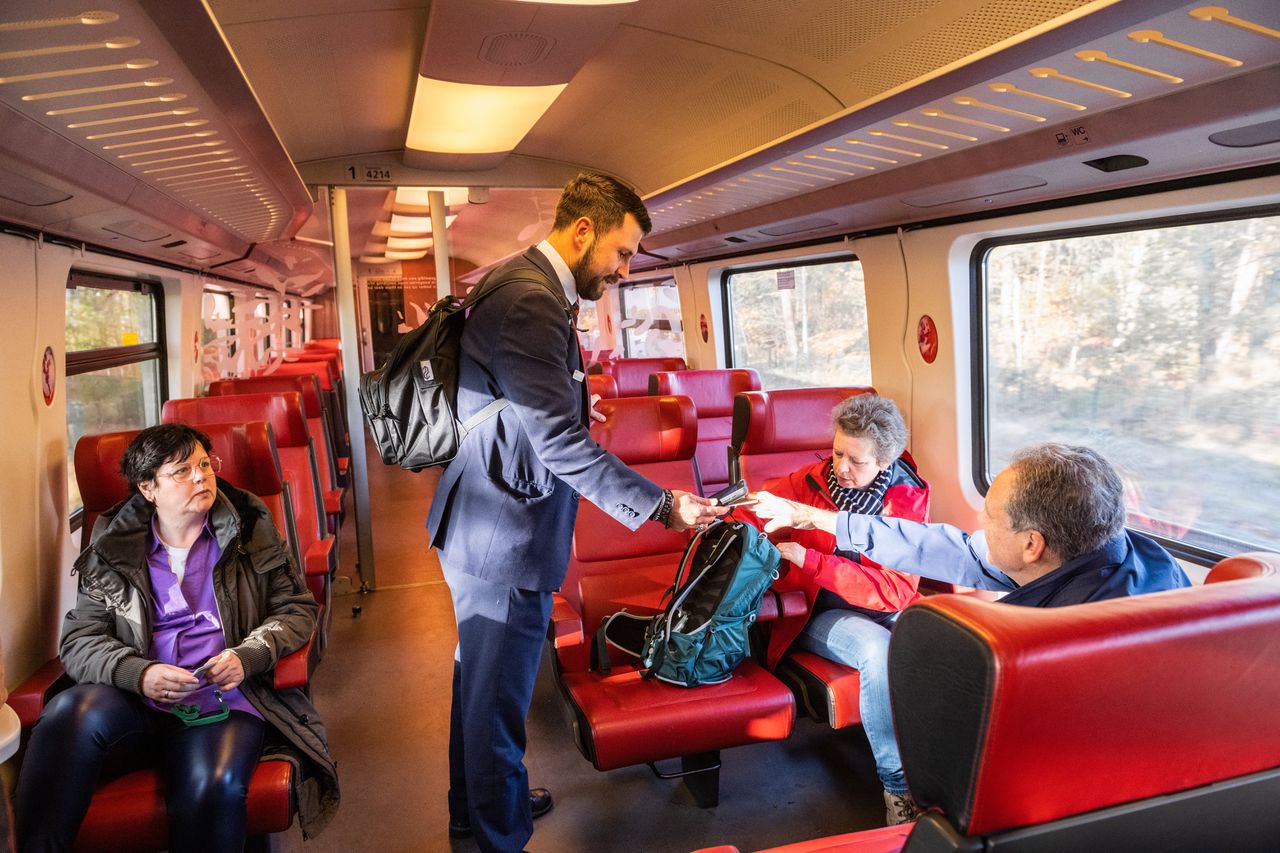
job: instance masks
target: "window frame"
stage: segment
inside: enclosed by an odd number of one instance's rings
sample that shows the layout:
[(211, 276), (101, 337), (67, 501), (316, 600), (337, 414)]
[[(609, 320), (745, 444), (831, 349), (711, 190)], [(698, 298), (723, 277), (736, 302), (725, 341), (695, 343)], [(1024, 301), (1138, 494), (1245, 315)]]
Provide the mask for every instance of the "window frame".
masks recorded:
[[(985, 498), (991, 483), (988, 454), (990, 450), (987, 384), (988, 378), (987, 340), (986, 257), (996, 248), (1066, 239), (1128, 233), (1180, 226), (1188, 226), (1280, 216), (1280, 204), (1268, 204), (1172, 215), (1126, 219), (1094, 225), (1057, 228), (1043, 231), (1028, 231), (985, 238), (975, 244), (970, 254), (970, 315), (971, 331), (970, 372), (971, 404), (970, 421), (972, 482), (979, 494)], [(1184, 541), (1141, 530), (1142, 534), (1154, 539), (1178, 559), (1202, 566), (1211, 566), (1228, 556)]]
[(732, 299), (732, 279), (734, 275), (782, 269), (790, 269), (851, 261), (861, 263), (860, 258), (854, 252), (840, 252), (816, 257), (811, 256), (797, 259), (776, 259), (762, 263), (729, 267), (720, 271), (720, 293), (724, 332), (723, 346), (726, 369), (736, 367), (733, 357), (733, 318), (731, 309)]
[[(76, 351), (64, 350), (64, 379), (116, 367), (155, 361), (158, 365), (158, 394), (161, 405), (169, 399), (169, 387), (163, 285), (157, 280), (115, 275), (73, 268), (69, 271), (65, 289), (69, 291), (80, 287), (146, 294), (151, 297), (155, 328), (155, 340), (149, 343)], [(82, 506), (69, 514), (69, 532), (76, 533), (83, 524), (84, 510)], [(73, 456), (75, 448), (68, 448), (69, 457)]]
[[(678, 303), (680, 298), (679, 285), (674, 270), (665, 274), (651, 277), (629, 279), (623, 282), (619, 282), (616, 291), (618, 301), (619, 319), (620, 324), (627, 319), (626, 315), (627, 301), (627, 291), (635, 288), (652, 287), (660, 286), (669, 281), (676, 290)], [(621, 327), (617, 330), (621, 333), (620, 339), (625, 358), (630, 358), (627, 329)], [(684, 332), (682, 319), (681, 341), (687, 361), (688, 355), (688, 348)]]

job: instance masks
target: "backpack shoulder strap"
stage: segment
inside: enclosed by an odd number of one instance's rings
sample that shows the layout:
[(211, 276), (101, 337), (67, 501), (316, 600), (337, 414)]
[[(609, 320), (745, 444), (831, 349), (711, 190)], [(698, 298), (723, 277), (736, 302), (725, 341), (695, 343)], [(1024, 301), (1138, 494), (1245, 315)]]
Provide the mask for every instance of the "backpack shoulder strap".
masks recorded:
[(518, 281), (532, 282), (541, 286), (553, 295), (564, 311), (571, 324), (573, 320), (572, 307), (557, 282), (548, 282), (545, 271), (520, 254), (511, 265), (504, 265), (489, 271), (468, 295), (461, 305), (465, 311), (504, 285)]

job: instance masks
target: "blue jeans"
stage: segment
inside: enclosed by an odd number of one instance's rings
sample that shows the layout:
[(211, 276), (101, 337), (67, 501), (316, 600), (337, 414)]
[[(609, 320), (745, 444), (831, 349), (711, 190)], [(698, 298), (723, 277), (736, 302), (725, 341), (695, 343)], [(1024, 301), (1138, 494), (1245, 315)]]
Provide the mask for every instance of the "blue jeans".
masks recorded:
[(857, 669), (860, 677), (859, 704), (863, 727), (875, 758), (877, 773), (885, 790), (898, 795), (908, 793), (892, 722), (888, 681), (888, 648), (892, 624), (898, 613), (887, 613), (874, 616), (860, 611), (829, 609), (814, 614), (797, 640), (800, 647), (824, 658)]

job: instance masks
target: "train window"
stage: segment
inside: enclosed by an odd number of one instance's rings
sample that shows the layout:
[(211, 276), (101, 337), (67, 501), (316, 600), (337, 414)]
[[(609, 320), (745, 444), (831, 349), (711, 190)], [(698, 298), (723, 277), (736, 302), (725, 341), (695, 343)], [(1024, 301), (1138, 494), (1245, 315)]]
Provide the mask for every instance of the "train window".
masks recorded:
[(1174, 542), (1184, 555), (1204, 559), (1259, 548), (1280, 549), (1280, 527), (1273, 510), (1280, 502), (1280, 466), (1273, 451), (1280, 436), (1280, 413), (1274, 391), (1280, 384), (1280, 216), (1190, 223), (1152, 223), (1142, 229), (980, 245), (975, 252), (975, 309), (980, 319), (975, 390), (985, 402), (974, 410), (985, 419), (974, 432), (980, 437), (978, 478), (984, 487), (1018, 447), (1042, 439), (1090, 445), (1116, 463), (1125, 479), (1129, 526)]
[(871, 378), (865, 286), (861, 263), (854, 258), (730, 272), (726, 276), (725, 297), (729, 331), (729, 366), (756, 368), (764, 389), (825, 386), (834, 383), (869, 386)]
[(617, 290), (620, 304), (623, 353), (624, 357), (686, 357), (678, 290), (674, 279), (668, 279), (622, 286)]
[(67, 427), (68, 449), (68, 506), (77, 521), (82, 504), (72, 461), (75, 444), (82, 435), (146, 427), (158, 423), (161, 405), (166, 394), (162, 318), (162, 291), (157, 284), (73, 271), (68, 278), (66, 316)]

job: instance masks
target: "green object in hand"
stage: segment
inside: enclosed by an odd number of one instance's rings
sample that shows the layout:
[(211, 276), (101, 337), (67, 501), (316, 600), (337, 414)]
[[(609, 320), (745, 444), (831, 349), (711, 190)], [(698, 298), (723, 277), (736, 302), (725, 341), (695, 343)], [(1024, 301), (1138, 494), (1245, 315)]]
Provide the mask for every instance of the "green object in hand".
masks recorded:
[(229, 717), (230, 709), (223, 699), (221, 691), (214, 691), (214, 697), (219, 705), (219, 710), (202, 717), (199, 706), (192, 704), (174, 704), (170, 710), (186, 725), (191, 727), (208, 725), (223, 721)]

